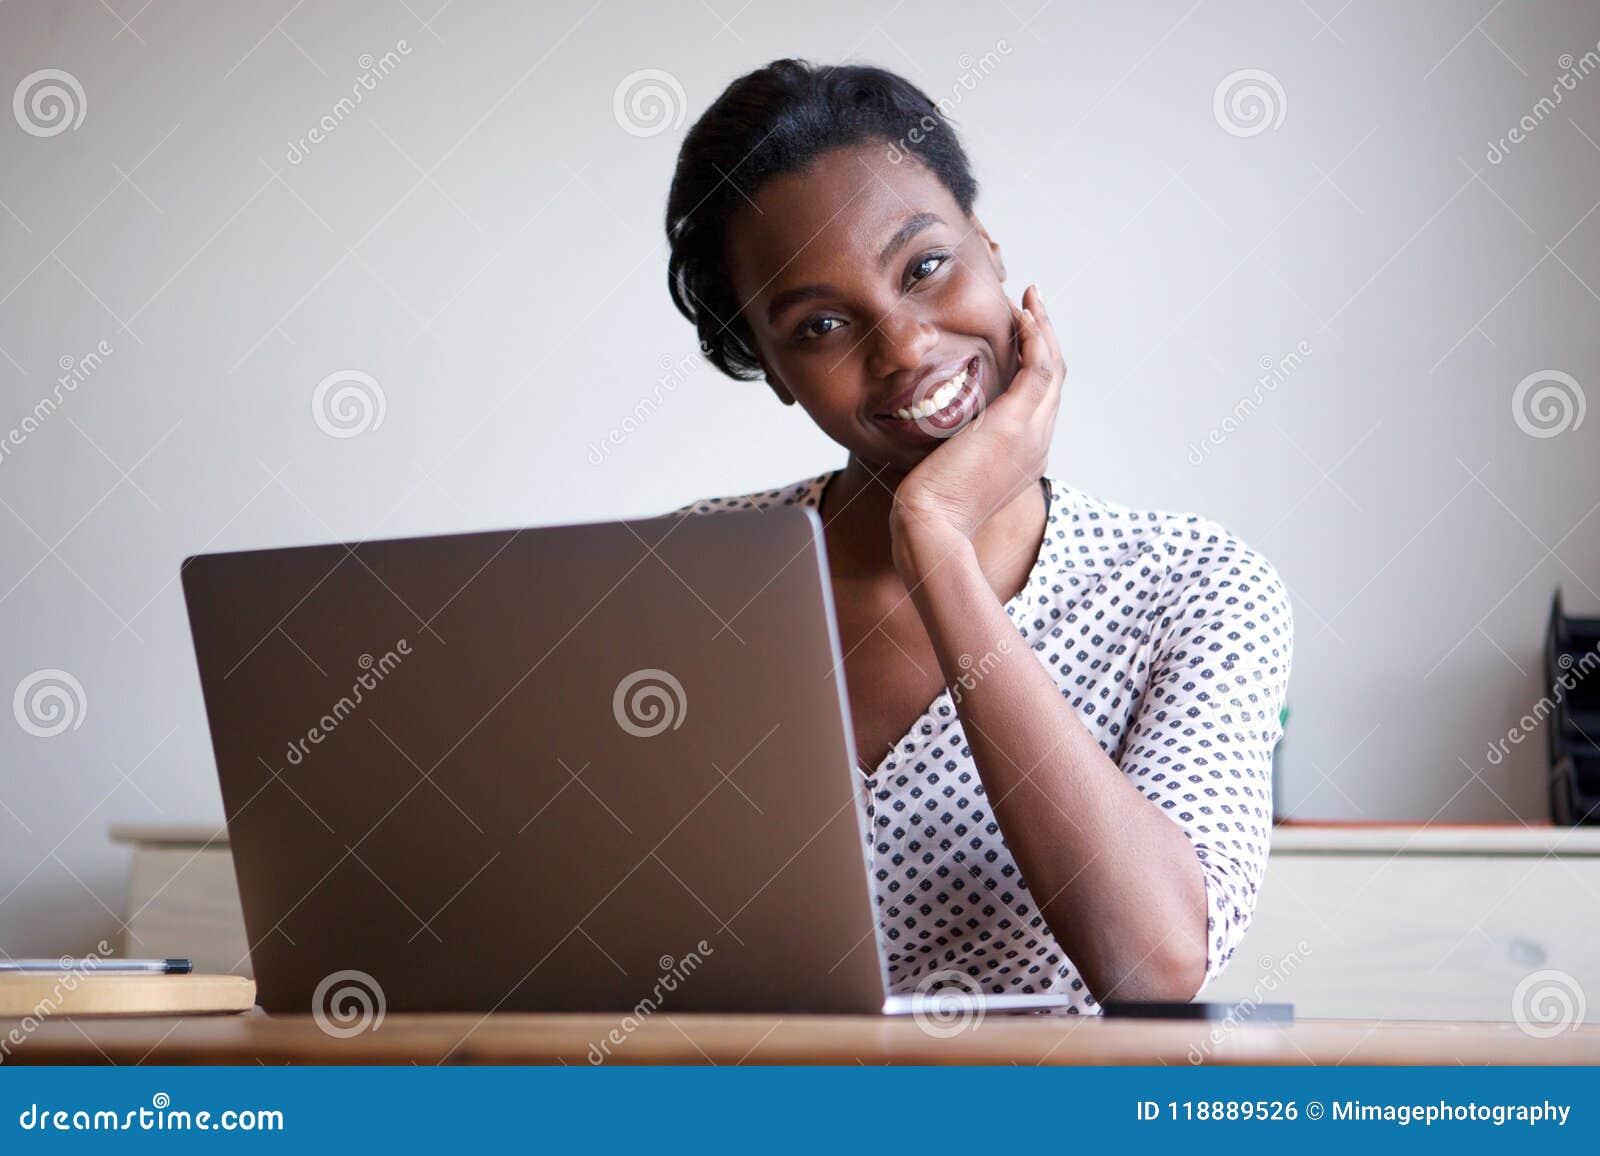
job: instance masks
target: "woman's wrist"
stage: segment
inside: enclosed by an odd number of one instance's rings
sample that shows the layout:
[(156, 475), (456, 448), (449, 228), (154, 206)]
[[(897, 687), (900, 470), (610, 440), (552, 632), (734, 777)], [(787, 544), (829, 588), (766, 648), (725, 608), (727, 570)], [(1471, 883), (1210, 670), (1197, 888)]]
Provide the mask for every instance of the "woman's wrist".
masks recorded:
[(890, 523), (893, 562), (900, 576), (909, 589), (921, 584), (936, 567), (968, 556), (976, 560), (975, 549), (966, 534), (943, 519), (922, 513), (896, 503), (891, 512)]

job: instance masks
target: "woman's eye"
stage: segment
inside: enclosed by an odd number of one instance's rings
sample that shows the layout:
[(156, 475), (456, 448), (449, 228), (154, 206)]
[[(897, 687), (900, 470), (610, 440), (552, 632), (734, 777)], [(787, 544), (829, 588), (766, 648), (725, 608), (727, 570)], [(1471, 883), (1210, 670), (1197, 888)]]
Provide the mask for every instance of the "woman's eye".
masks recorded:
[(797, 340), (804, 341), (816, 337), (826, 336), (832, 329), (819, 332), (813, 327), (829, 322), (842, 323), (839, 318), (827, 317), (822, 317), (803, 322), (797, 331), (796, 336)]
[[(912, 266), (914, 280), (920, 281), (931, 275), (949, 259), (949, 254), (936, 253), (927, 255)], [(916, 272), (926, 266), (931, 262), (938, 262), (936, 266), (920, 276), (916, 276)]]

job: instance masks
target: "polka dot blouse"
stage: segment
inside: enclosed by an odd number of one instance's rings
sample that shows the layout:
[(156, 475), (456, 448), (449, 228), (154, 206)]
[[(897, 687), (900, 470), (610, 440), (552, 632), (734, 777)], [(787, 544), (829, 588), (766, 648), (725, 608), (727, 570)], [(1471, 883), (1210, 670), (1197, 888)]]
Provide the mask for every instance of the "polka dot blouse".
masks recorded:
[[(1203, 866), (1209, 929), (1205, 985), (1222, 972), (1248, 926), (1265, 870), (1271, 825), (1271, 762), (1292, 659), (1292, 618), (1286, 589), (1270, 563), (1216, 523), (1193, 513), (1136, 510), (1092, 497), (1046, 476), (1049, 522), (1034, 570), (1006, 610), (1092, 735), (1149, 801), (1183, 829)], [(1099, 1011), (1081, 975), (1053, 937), (998, 828), (947, 687), (864, 782), (869, 872), (879, 918), (879, 948), (893, 995), (957, 985), (990, 993), (1066, 993), (1074, 1013)], [(780, 489), (690, 503), (677, 513), (705, 513), (799, 503), (816, 508), (833, 471)]]

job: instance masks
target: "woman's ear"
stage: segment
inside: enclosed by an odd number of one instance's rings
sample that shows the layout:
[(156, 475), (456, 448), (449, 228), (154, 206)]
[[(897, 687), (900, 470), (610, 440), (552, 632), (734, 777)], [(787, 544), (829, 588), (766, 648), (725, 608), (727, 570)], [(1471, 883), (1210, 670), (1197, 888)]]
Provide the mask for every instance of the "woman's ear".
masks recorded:
[(765, 358), (758, 354), (765, 376), (766, 382), (781, 403), (791, 406), (796, 404), (796, 400), (766, 363)]
[(987, 247), (992, 266), (996, 270), (997, 279), (1003, 283), (1006, 279), (1006, 274), (1004, 262), (1000, 246), (990, 235), (975, 215), (973, 219), (976, 232), (981, 236)]

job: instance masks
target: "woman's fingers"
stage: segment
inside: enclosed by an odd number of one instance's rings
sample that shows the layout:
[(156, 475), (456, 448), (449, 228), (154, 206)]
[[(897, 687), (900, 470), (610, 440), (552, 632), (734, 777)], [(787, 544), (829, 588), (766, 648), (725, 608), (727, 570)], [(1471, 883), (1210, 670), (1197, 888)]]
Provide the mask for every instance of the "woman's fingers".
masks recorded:
[(1059, 342), (1048, 313), (1048, 309), (1036, 284), (1032, 288), (1034, 296), (1031, 308), (1038, 321), (1050, 351), (1050, 360), (1056, 367), (1064, 369)]
[(1065, 375), (1065, 365), (1059, 351), (1059, 345), (1042, 297), (1036, 285), (1032, 287), (1033, 296), (1029, 309), (1034, 318), (1040, 341), (1047, 351), (1043, 359), (1045, 363), (1041, 371), (1043, 382), (1036, 395), (1037, 404), (1035, 412), (1052, 430), (1057, 419)]
[[(1059, 405), (1064, 370), (1053, 330), (1038, 287), (1035, 283), (1026, 289), (1019, 305), (1007, 298), (1015, 321), (1019, 360), (1017, 371), (1008, 389), (993, 404), (1007, 411), (1016, 408), (1018, 419), (1023, 421), (1042, 420), (1053, 427)], [(1017, 395), (1016, 402), (1007, 402), (1007, 395)]]
[(1011, 311), (1013, 326), (1013, 342), (1017, 351), (1020, 365), (1023, 352), (1023, 338), (1026, 319), (1025, 319), (1021, 305), (1007, 297), (1006, 299)]
[(1054, 361), (1047, 335), (1035, 309), (1038, 298), (1032, 286), (1024, 296), (1024, 306), (1021, 312), (1021, 362), (1017, 376), (1022, 377), (1036, 399), (1048, 389), (1054, 376)]

